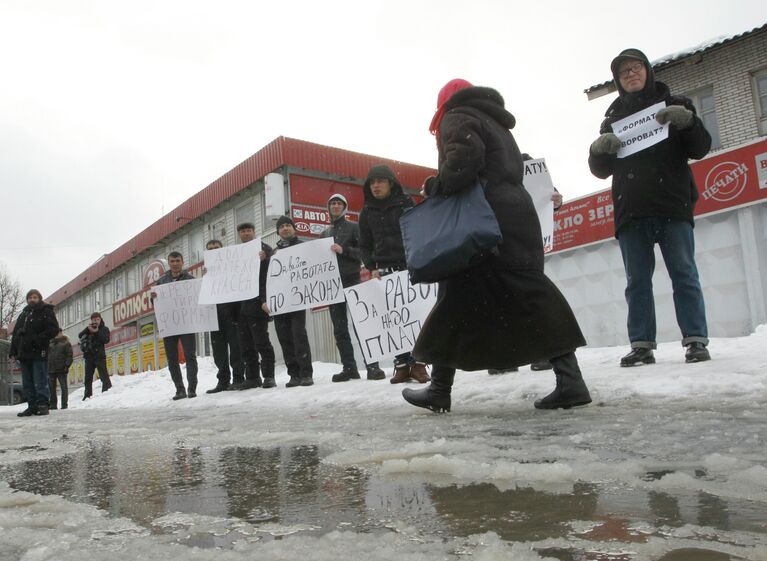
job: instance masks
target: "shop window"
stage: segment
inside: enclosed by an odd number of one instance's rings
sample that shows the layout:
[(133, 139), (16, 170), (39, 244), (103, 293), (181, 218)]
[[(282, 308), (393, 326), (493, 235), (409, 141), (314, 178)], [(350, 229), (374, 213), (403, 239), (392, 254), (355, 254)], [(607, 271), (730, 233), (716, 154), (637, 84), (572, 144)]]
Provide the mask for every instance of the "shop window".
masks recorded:
[(114, 281), (114, 300), (121, 300), (126, 296), (124, 288), (124, 280), (123, 275), (119, 275)]
[(767, 70), (764, 70), (754, 75), (754, 85), (756, 101), (757, 111), (759, 119), (759, 133), (762, 135), (767, 135)]
[(203, 261), (204, 241), (204, 232), (201, 227), (189, 234), (189, 247), (190, 259), (189, 266)]
[[(257, 228), (256, 222), (255, 207), (252, 200), (249, 200), (247, 203), (235, 209), (235, 226), (245, 222), (249, 222), (254, 224)], [(237, 243), (239, 243), (239, 237), (236, 238)], [(258, 235), (258, 232), (255, 233)]]
[(718, 149), (722, 146), (721, 141), (717, 116), (716, 112), (714, 92), (712, 86), (698, 91), (690, 95), (698, 114), (707, 130), (712, 138), (711, 149)]

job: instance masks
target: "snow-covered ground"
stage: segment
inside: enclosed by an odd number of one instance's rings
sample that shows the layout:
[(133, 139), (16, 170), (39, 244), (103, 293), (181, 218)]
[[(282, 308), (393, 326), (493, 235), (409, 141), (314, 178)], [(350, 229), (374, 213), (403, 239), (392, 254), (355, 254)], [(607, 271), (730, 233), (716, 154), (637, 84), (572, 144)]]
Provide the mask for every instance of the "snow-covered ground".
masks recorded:
[[(315, 387), (286, 389), (284, 367), (277, 376), (279, 388), (207, 395), (203, 392), (215, 384), (215, 370), (210, 359), (201, 359), (199, 398), (172, 402), (173, 386), (166, 371), (113, 378), (113, 390), (82, 403), (82, 389), (70, 394), (70, 409), (43, 418), (17, 419), (18, 407), (0, 407), (0, 466), (7, 474), (32, 461), (58, 458), (81, 451), (85, 443), (109, 443), (115, 450), (130, 451), (114, 467), (142, 461), (154, 449), (200, 449), (203, 456), (236, 446), (263, 449), (308, 445), (317, 446), (324, 470), (362, 470), (368, 478), (367, 503), (410, 489), (428, 516), (445, 522), (445, 531), (426, 531), (391, 506), (383, 531), (360, 530), (352, 519), (325, 533), (308, 526), (260, 526), (225, 514), (211, 517), (212, 505), (202, 502), (195, 512), (177, 513), (168, 499), (161, 506), (166, 512), (143, 525), (112, 505), (103, 508), (62, 497), (19, 492), (0, 480), (0, 559), (46, 560), (197, 559), (402, 559), (454, 559), (470, 554), (476, 559), (541, 559), (550, 550), (578, 549), (582, 559), (659, 559), (666, 553), (698, 546), (740, 558), (767, 560), (767, 326), (744, 338), (711, 340), (712, 362), (686, 365), (679, 344), (660, 345), (656, 365), (624, 370), (616, 366), (626, 348), (582, 349), (577, 353), (594, 401), (591, 406), (568, 411), (536, 411), (531, 402), (553, 389), (553, 373), (522, 371), (498, 377), (482, 372), (457, 374), (451, 414), (437, 415), (408, 406), (400, 396), (401, 386), (363, 380), (339, 384), (329, 382), (338, 365), (315, 363)], [(599, 499), (589, 520), (569, 520), (564, 531), (555, 537), (508, 539), (478, 523), (479, 534), (450, 529), (449, 520), (422, 489), (488, 489), (505, 497), (528, 488), (545, 497), (573, 497), (584, 483), (600, 488)], [(624, 496), (677, 497), (681, 506), (677, 525), (653, 523), (650, 511), (620, 502)], [(716, 502), (729, 521), (708, 525), (706, 516), (684, 514), (691, 496)], [(240, 537), (215, 550), (179, 541), (179, 535), (233, 533)], [(509, 525), (513, 527), (515, 506), (508, 505)], [(626, 526), (616, 531), (616, 519)]]

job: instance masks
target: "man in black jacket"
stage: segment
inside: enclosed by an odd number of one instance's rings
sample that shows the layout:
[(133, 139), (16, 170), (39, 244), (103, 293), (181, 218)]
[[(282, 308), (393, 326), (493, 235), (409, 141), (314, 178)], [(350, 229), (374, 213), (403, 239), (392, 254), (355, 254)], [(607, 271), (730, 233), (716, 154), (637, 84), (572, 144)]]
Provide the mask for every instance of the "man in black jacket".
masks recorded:
[[(274, 388), (276, 384), (274, 379), (275, 365), (275, 353), (268, 334), (268, 325), (270, 318), (266, 301), (266, 283), (270, 259), (273, 251), (270, 246), (262, 242), (260, 254), (259, 296), (241, 303), (238, 325), (242, 355), (245, 362), (245, 380), (241, 383), (232, 385), (228, 390), (246, 390), (259, 387), (268, 388)], [(255, 239), (255, 225), (251, 223), (242, 223), (237, 226), (238, 235), (242, 243), (247, 243)]]
[(27, 306), (22, 310), (13, 330), (9, 355), (10, 360), (18, 359), (21, 366), (23, 391), (28, 405), (26, 410), (17, 414), (20, 417), (49, 414), (50, 394), (47, 365), (47, 356), (50, 340), (60, 331), (53, 305), (44, 302), (41, 293), (33, 288), (26, 295)]
[(102, 384), (102, 393), (108, 391), (112, 385), (107, 367), (105, 345), (110, 341), (110, 332), (104, 323), (100, 313), (94, 311), (91, 315), (89, 325), (78, 334), (79, 339), (85, 362), (85, 390), (83, 400), (84, 401), (92, 396), (93, 373), (97, 370)]
[[(283, 352), (283, 356), (290, 378), (285, 387), (308, 386), (313, 385), (313, 370), (311, 352), (306, 326), (306, 310), (282, 314), (274, 316), (275, 329)], [(280, 239), (277, 243), (275, 254), (280, 250), (294, 246), (302, 242), (297, 237), (294, 221), (286, 216), (280, 216), (275, 224)]]
[[(321, 233), (320, 238), (333, 238), (334, 242), (330, 249), (337, 254), (338, 264), (343, 287), (347, 288), (359, 284), (361, 266), (359, 241), (359, 229), (358, 225), (346, 219), (348, 207), (347, 199), (341, 194), (335, 193), (328, 200), (328, 209), (331, 225)], [(349, 328), (347, 312), (347, 305), (345, 301), (328, 306), (333, 326), (335, 341), (342, 361), (342, 371), (332, 376), (332, 382), (342, 382), (360, 378)], [(367, 366), (367, 379), (372, 380), (384, 379), (385, 375), (376, 363)]]
[[(173, 398), (174, 401), (187, 398), (195, 398), (198, 379), (198, 365), (196, 355), (196, 334), (191, 333), (164, 337), (163, 339), (170, 375), (176, 389), (176, 393)], [(168, 255), (169, 270), (154, 284), (160, 285), (187, 280), (195, 280), (193, 276), (184, 269), (184, 260), (181, 253), (174, 251)], [(185, 388), (181, 371), (178, 347), (180, 341), (185, 356), (188, 390)], [(151, 293), (152, 299), (156, 298), (156, 293)]]
[[(212, 394), (227, 390), (232, 383), (239, 384), (244, 381), (244, 363), (242, 359), (239, 338), (239, 333), (237, 324), (240, 306), (239, 302), (216, 304), (219, 329), (210, 333), (214, 362), (217, 368), (217, 385), (205, 393)], [(212, 250), (222, 248), (224, 244), (218, 240), (209, 240), (206, 245), (206, 250)]]
[[(404, 211), (414, 206), (412, 198), (405, 194), (399, 181), (393, 171), (387, 165), (377, 165), (370, 168), (364, 187), (365, 204), (361, 212), (359, 221), (361, 257), (365, 266), (371, 273), (374, 280), (395, 272), (406, 270), (406, 260), (399, 220)], [(415, 362), (409, 352), (395, 357), (395, 371), (390, 383), (404, 383), (411, 377), (420, 383), (430, 381), (424, 364)]]
[[(703, 158), (710, 150), (711, 138), (689, 99), (672, 95), (666, 85), (656, 81), (652, 67), (645, 55), (637, 49), (626, 49), (611, 62), (611, 69), (620, 95), (607, 111), (599, 136), (590, 146), (589, 163), (592, 173), (599, 178), (612, 177), (612, 196), (615, 207), (615, 227), (627, 277), (628, 329), (632, 351), (621, 359), (621, 367), (655, 363), (653, 351), (656, 347), (656, 323), (652, 283), (652, 277), (655, 265), (654, 244), (659, 245), (672, 282), (677, 320), (682, 333), (682, 345), (687, 347), (686, 360), (692, 362), (709, 360), (707, 329), (704, 301), (694, 255), (693, 210), (699, 195), (687, 160)], [(661, 125), (669, 123), (668, 138), (622, 159), (617, 156), (621, 143), (610, 127), (615, 122), (660, 102), (667, 106), (657, 112), (656, 119)]]

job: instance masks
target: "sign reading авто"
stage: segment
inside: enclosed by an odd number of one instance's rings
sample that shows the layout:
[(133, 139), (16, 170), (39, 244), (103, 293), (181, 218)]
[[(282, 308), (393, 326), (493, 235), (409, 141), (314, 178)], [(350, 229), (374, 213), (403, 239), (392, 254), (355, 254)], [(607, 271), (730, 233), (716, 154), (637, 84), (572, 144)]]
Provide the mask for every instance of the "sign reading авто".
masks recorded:
[(259, 285), (261, 238), (246, 243), (210, 250), (204, 252), (205, 273), (200, 294), (199, 304), (215, 304), (248, 300), (259, 296)]
[(551, 251), (553, 246), (554, 219), (553, 221), (554, 206), (551, 198), (555, 191), (549, 172), (544, 159), (537, 159), (524, 161), (524, 176), (523, 183), (525, 188), (532, 198), (541, 226), (543, 247), (546, 252)]
[(437, 284), (425, 284), (411, 285), (407, 272), (403, 271), (345, 289), (348, 306), (354, 323), (366, 364), (412, 351), (424, 321), (435, 304), (437, 296)]
[(202, 305), (198, 303), (200, 291), (203, 283), (202, 279), (178, 281), (156, 286), (153, 289), (157, 296), (154, 305), (158, 328), (160, 337), (211, 331), (218, 331), (218, 319), (215, 305)]
[(267, 279), (267, 302), (271, 315), (278, 315), (341, 302), (345, 299), (336, 255), (330, 248), (334, 243), (333, 238), (325, 238), (295, 245), (288, 248), (278, 249), (270, 261)]
[(669, 128), (668, 123), (661, 125), (656, 119), (657, 112), (667, 106), (664, 102), (660, 102), (641, 111), (617, 121), (612, 124), (613, 133), (619, 138), (621, 145), (617, 154), (617, 158), (624, 158), (636, 153), (667, 139)]

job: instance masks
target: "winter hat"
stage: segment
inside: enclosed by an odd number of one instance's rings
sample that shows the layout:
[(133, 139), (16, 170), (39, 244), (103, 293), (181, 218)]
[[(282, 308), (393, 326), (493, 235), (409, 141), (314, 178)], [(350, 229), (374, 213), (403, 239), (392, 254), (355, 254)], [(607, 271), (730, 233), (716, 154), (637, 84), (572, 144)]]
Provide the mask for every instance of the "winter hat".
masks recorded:
[[(638, 49), (630, 48), (624, 50), (612, 60), (610, 67), (617, 88), (621, 96), (629, 96), (643, 98), (653, 95), (656, 91), (654, 71), (650, 62), (646, 55)], [(630, 94), (623, 89), (620, 83), (618, 72), (620, 64), (627, 60), (635, 60), (644, 64), (647, 75), (645, 86), (641, 92), (637, 92)]]
[(253, 223), (249, 222), (244, 222), (237, 225), (237, 230), (238, 232), (245, 229), (251, 229), (255, 230), (255, 226)]
[(437, 109), (428, 128), (431, 133), (436, 135), (443, 117), (446, 112), (446, 108), (445, 105), (454, 94), (459, 91), (468, 88), (473, 87), (473, 84), (463, 79), (453, 79), (446, 84), (438, 93), (437, 105)]
[(28, 301), (30, 296), (34, 294), (35, 294), (39, 297), (40, 301), (44, 301), (42, 295), (39, 290), (35, 289), (30, 289), (26, 295), (26, 301)]
[(293, 220), (288, 216), (282, 215), (277, 219), (276, 224), (276, 228), (278, 232), (279, 230), (282, 225), (289, 224), (290, 224), (295, 230), (296, 226)]

